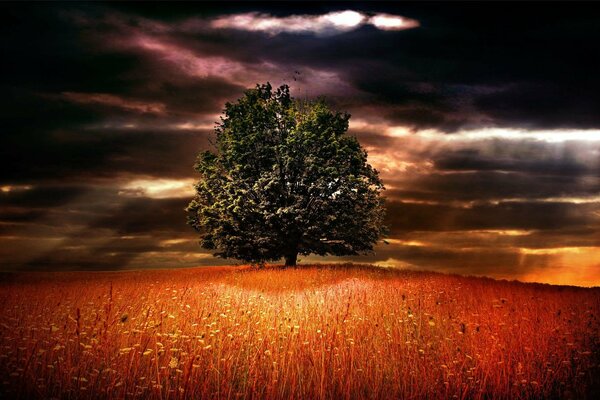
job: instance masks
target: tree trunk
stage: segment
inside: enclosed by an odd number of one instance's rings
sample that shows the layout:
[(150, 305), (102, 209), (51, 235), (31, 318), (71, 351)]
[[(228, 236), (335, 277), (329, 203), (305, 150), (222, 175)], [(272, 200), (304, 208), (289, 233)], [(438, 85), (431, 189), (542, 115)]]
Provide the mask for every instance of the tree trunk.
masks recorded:
[(285, 265), (286, 267), (293, 266), (295, 267), (297, 262), (297, 252), (293, 252), (285, 256)]

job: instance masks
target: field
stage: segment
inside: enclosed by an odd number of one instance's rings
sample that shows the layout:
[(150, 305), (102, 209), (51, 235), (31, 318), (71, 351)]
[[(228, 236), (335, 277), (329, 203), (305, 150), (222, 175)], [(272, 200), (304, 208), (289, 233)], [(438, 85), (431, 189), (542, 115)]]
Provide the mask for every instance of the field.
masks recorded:
[(84, 272), (3, 274), (0, 286), (0, 397), (13, 399), (58, 398), (71, 399), (103, 398), (180, 399), (252, 399), (469, 398), (519, 399), (542, 398), (600, 398), (600, 290), (512, 282), (420, 272), (398, 271), (347, 265), (285, 269), (274, 267), (258, 270), (247, 267), (217, 267), (170, 271), (88, 273)]

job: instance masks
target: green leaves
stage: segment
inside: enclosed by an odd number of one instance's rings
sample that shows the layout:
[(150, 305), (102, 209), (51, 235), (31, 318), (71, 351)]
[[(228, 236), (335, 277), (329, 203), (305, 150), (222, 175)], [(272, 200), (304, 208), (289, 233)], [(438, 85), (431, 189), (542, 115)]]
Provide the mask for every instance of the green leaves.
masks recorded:
[(215, 255), (252, 262), (274, 261), (283, 257), (294, 262), (297, 254), (352, 255), (371, 251), (386, 229), (383, 225), (384, 207), (380, 192), (384, 188), (377, 172), (367, 162), (367, 155), (354, 136), (346, 136), (350, 115), (331, 111), (323, 100), (313, 101), (295, 101), (290, 97), (289, 88), (285, 85), (274, 91), (269, 83), (244, 92), (244, 96), (234, 103), (227, 103), (220, 124), (215, 130), (217, 138), (214, 151), (199, 154), (195, 168), (200, 175), (195, 198), (188, 205), (188, 223), (200, 233), (202, 247), (216, 250)]

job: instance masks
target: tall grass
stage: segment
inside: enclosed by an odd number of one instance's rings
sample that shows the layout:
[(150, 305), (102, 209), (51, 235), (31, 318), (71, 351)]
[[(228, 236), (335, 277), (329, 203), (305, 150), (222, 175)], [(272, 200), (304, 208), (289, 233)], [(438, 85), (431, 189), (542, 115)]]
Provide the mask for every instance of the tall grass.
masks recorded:
[(600, 351), (599, 322), (600, 290), (528, 284), (425, 273), (391, 271), (365, 267), (322, 267), (290, 269), (211, 268), (171, 271), (103, 273), (19, 274), (0, 285), (0, 398), (41, 398), (258, 399), (459, 398), (529, 399), (536, 398), (593, 398), (599, 393)]

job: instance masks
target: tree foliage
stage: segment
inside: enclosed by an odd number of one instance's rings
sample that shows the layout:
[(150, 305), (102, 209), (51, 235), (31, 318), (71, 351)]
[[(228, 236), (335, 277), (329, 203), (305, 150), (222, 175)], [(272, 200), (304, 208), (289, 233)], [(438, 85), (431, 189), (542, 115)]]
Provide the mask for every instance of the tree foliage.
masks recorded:
[(215, 128), (216, 138), (213, 151), (205, 151), (199, 154), (195, 168), (200, 175), (195, 197), (188, 206), (188, 223), (200, 233), (202, 247), (213, 250), (217, 256), (257, 263), (285, 258), (287, 265), (296, 265), (297, 254), (340, 255), (355, 255), (370, 252), (385, 230), (383, 225), (384, 207), (380, 193), (384, 188), (377, 171), (368, 164), (366, 152), (355, 137), (347, 135), (349, 114), (332, 111), (323, 100), (311, 101), (297, 101), (290, 96), (289, 87), (284, 85), (275, 90), (268, 83), (246, 91), (235, 103), (227, 103), (221, 121)]

